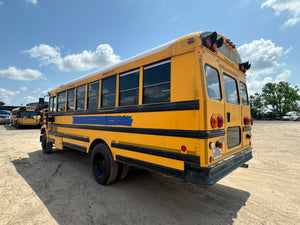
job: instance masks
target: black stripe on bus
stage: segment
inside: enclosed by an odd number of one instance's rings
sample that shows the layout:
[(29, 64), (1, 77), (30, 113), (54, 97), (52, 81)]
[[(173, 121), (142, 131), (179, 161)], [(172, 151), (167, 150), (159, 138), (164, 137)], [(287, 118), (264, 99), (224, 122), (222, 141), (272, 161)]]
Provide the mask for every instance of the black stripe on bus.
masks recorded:
[(139, 167), (162, 173), (163, 174), (168, 175), (172, 175), (178, 177), (183, 177), (184, 173), (184, 171), (175, 169), (168, 167), (163, 166), (147, 162), (135, 159), (122, 156), (118, 155), (116, 155), (116, 157), (117, 161), (125, 163)]
[(112, 142), (111, 145), (113, 147), (126, 150), (142, 153), (158, 156), (167, 158), (174, 159), (182, 161), (189, 163), (194, 163), (198, 165), (200, 165), (200, 157), (198, 156), (189, 155), (185, 154), (171, 152), (160, 150), (148, 148), (141, 147), (130, 145), (123, 144), (117, 143)]
[(192, 101), (187, 101), (175, 102), (165, 103), (146, 105), (141, 105), (124, 107), (110, 108), (98, 109), (86, 110), (82, 110), (61, 112), (49, 113), (49, 116), (57, 116), (76, 115), (80, 115), (101, 114), (123, 113), (153, 112), (166, 111), (173, 111), (194, 110), (199, 110), (199, 100), (190, 100)]
[(55, 139), (49, 138), (48, 137), (48, 142), (56, 144), (55, 143)]
[(244, 127), (243, 128), (243, 132), (250, 131), (251, 131), (252, 127), (250, 126), (246, 126)]
[(205, 131), (197, 130), (184, 130), (162, 129), (140, 128), (119, 127), (107, 126), (97, 126), (85, 125), (63, 124), (48, 124), (51, 126), (71, 128), (80, 129), (97, 130), (115, 132), (133, 133), (140, 134), (156, 135), (163, 136), (184, 137), (188, 138), (207, 139), (222, 136), (226, 135), (225, 134), (225, 130), (223, 129)]
[(67, 135), (59, 133), (52, 132), (48, 132), (49, 135), (53, 135), (54, 136), (66, 138), (80, 141), (85, 142), (89, 142), (89, 138), (79, 137), (80, 136)]
[(66, 142), (62, 142), (62, 145), (65, 147), (71, 148), (77, 150), (81, 151), (86, 153), (87, 152), (87, 148), (79, 145), (77, 145), (70, 143)]

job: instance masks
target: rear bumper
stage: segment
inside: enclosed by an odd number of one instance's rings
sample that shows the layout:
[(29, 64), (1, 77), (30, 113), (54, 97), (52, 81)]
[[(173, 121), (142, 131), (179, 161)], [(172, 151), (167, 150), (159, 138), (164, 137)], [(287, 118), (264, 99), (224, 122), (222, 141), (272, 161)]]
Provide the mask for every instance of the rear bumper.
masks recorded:
[(251, 147), (247, 149), (246, 149), (231, 156), (215, 164), (208, 167), (198, 167), (193, 165), (187, 164), (185, 164), (184, 178), (188, 181), (194, 183), (202, 185), (211, 185), (217, 182), (224, 177), (245, 163), (252, 158), (252, 147)]

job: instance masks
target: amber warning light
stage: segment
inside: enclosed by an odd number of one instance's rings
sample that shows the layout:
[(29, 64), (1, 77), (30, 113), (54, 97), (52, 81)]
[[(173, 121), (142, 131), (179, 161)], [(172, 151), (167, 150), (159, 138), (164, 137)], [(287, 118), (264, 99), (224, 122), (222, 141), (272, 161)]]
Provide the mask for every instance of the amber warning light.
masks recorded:
[(223, 44), (223, 39), (222, 37), (218, 39), (217, 38), (217, 32), (202, 32), (200, 35), (200, 37), (204, 46), (210, 49), (211, 51), (216, 52), (218, 48), (220, 48)]

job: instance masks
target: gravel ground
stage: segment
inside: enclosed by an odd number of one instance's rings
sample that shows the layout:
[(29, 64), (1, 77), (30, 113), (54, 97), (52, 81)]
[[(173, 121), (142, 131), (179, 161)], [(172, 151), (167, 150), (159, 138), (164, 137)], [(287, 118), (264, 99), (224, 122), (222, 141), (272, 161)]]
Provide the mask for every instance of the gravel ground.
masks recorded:
[(42, 153), (39, 141), (39, 129), (16, 129), (10, 126), (0, 125), (0, 224), (129, 224), (244, 224), (300, 224), (300, 144), (300, 122), (277, 122), (254, 122), (252, 130), (253, 159), (249, 163), (249, 169), (239, 168), (216, 184), (209, 187), (204, 187), (193, 184), (180, 182), (180, 180), (137, 169), (132, 169), (127, 179), (109, 186), (98, 185), (94, 180), (90, 170), (88, 156), (82, 153), (70, 150), (56, 151), (52, 154), (46, 155)]

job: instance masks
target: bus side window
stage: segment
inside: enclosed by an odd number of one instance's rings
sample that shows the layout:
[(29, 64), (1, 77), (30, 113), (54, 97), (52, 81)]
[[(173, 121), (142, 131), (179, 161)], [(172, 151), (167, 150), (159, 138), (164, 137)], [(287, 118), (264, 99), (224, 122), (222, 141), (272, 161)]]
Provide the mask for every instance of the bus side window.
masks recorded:
[(143, 102), (144, 104), (153, 103), (166, 102), (170, 102), (170, 87), (171, 65), (171, 60), (168, 60), (161, 62), (144, 67), (143, 74)]
[(220, 85), (220, 81), (218, 71), (214, 68), (208, 65), (205, 65), (206, 82), (207, 90), (208, 95), (210, 99), (220, 101), (222, 100)]
[(85, 94), (86, 86), (84, 85), (82, 86), (81, 86), (77, 88), (76, 99), (76, 110), (84, 110), (85, 108)]
[(119, 104), (120, 106), (131, 105), (136, 105), (138, 104), (139, 96), (139, 70), (135, 70), (124, 74), (120, 74), (120, 87)]
[(236, 104), (238, 105), (240, 103), (238, 94), (237, 83), (235, 79), (226, 74), (223, 74), (224, 89), (225, 91), (226, 99), (228, 103)]
[(240, 90), (241, 97), (242, 103), (244, 106), (248, 106), (249, 104), (248, 96), (247, 91), (246, 85), (242, 82), (239, 82)]
[(74, 109), (74, 102), (75, 92), (75, 88), (68, 90), (67, 105), (67, 111), (73, 111)]
[(66, 91), (59, 93), (58, 94), (58, 111), (65, 111), (66, 95)]
[(49, 112), (53, 112), (54, 111), (54, 107), (53, 103), (54, 101), (54, 97), (51, 97), (49, 101)]
[(99, 81), (96, 82), (88, 84), (88, 92), (87, 105), (87, 109), (94, 109), (98, 108), (99, 91)]
[(101, 97), (101, 107), (115, 107), (116, 91), (116, 76), (111, 76), (113, 77), (106, 78), (102, 80)]

